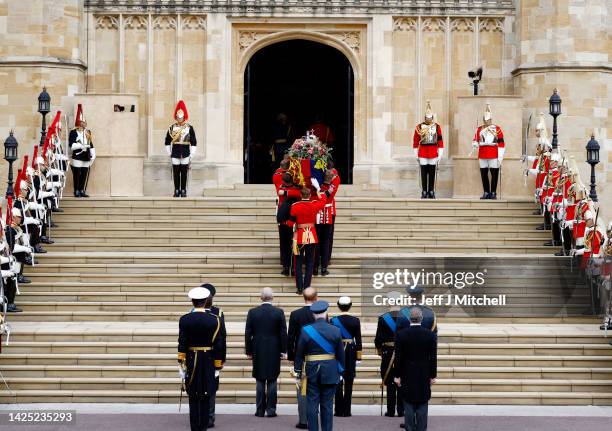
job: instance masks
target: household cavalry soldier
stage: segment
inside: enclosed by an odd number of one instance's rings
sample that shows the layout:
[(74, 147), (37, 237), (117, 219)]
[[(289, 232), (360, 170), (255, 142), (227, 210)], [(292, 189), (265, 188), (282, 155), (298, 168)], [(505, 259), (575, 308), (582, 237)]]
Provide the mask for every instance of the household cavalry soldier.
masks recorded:
[(356, 369), (362, 359), (362, 342), (360, 322), (359, 318), (348, 314), (352, 304), (351, 298), (347, 296), (343, 296), (338, 299), (338, 304), (341, 314), (332, 318), (330, 323), (340, 330), (344, 349), (345, 359), (345, 368), (342, 375), (343, 379), (338, 385), (336, 389), (335, 400), (335, 416), (342, 417), (351, 417), (352, 392), (353, 384), (356, 374)]
[[(333, 400), (337, 385), (342, 379), (344, 368), (345, 354), (340, 330), (327, 322), (327, 311), (329, 304), (325, 301), (317, 301), (310, 306), (316, 322), (303, 327), (298, 342), (295, 355), (294, 370), (297, 379), (296, 383), (300, 386), (302, 393), (307, 395), (307, 417), (309, 431), (331, 431), (333, 427)], [(320, 412), (320, 429), (319, 426), (319, 410)]]
[[(492, 122), (492, 112), (488, 103), (483, 118), (484, 124), (477, 128), (472, 145), (474, 149), (478, 149), (478, 156), (482, 182), (484, 191), (481, 199), (497, 199), (497, 188), (501, 166), (503, 160), (505, 149), (505, 144), (502, 129)], [(492, 176), (489, 181), (489, 171)]]
[(186, 197), (187, 179), (187, 175), (190, 163), (196, 152), (197, 146), (197, 141), (195, 132), (193, 126), (187, 123), (188, 117), (188, 112), (184, 101), (180, 100), (175, 107), (174, 118), (176, 122), (170, 125), (166, 135), (165, 142), (166, 151), (171, 158), (173, 171), (174, 191), (174, 197)]
[(387, 410), (384, 416), (391, 417), (395, 416), (396, 410), (398, 417), (404, 417), (404, 406), (403, 401), (393, 380), (394, 353), (395, 345), (395, 338), (397, 331), (397, 324), (400, 317), (400, 308), (396, 303), (402, 295), (398, 292), (391, 292), (387, 295), (391, 306), (390, 311), (382, 314), (378, 319), (377, 328), (374, 342), (377, 353), (381, 358), (381, 364), (380, 368), (381, 378), (381, 410), (382, 412), (383, 392), (386, 386), (387, 400)]
[(200, 286), (190, 290), (188, 294), (192, 301), (194, 307), (191, 312), (182, 316), (179, 322), (178, 353), (179, 371), (185, 389), (189, 397), (190, 422), (192, 431), (202, 431), (207, 429), (208, 423), (210, 396), (216, 389), (216, 379), (222, 367), (222, 351), (221, 322), (219, 317), (205, 310), (206, 299), (210, 296), (210, 291)]
[(71, 167), (73, 176), (74, 197), (89, 197), (86, 192), (90, 168), (95, 160), (96, 156), (91, 130), (87, 129), (87, 123), (83, 111), (82, 105), (78, 103), (75, 119), (75, 128), (71, 129), (69, 136), (69, 142), (72, 154), (72, 158)]
[(602, 314), (604, 318), (603, 323), (600, 327), (601, 330), (612, 330), (612, 283), (611, 279), (612, 267), (612, 222), (610, 222), (607, 228), (607, 238), (602, 250), (602, 263), (601, 276), (602, 278), (600, 292)]
[(540, 200), (544, 180), (548, 171), (551, 155), (552, 146), (548, 138), (548, 134), (544, 118), (544, 114), (540, 112), (540, 119), (536, 126), (535, 133), (538, 139), (535, 156), (527, 156), (522, 159), (531, 165), (531, 167), (526, 170), (525, 174), (526, 176), (531, 175), (535, 177), (535, 200), (540, 206), (540, 210), (534, 214), (543, 215), (543, 209)]
[(421, 177), (422, 199), (428, 198), (435, 199), (435, 179), (437, 166), (442, 157), (444, 148), (441, 128), (440, 125), (434, 122), (434, 114), (432, 111), (430, 102), (428, 99), (425, 115), (425, 120), (416, 126), (413, 138), (413, 148), (415, 156), (419, 161)]
[[(226, 361), (227, 347), (227, 334), (223, 310), (212, 303), (216, 294), (216, 288), (211, 283), (206, 283), (199, 286), (206, 289), (210, 292), (210, 296), (206, 299), (205, 310), (220, 318), (221, 326), (220, 330), (221, 344), (221, 356), (223, 367)], [(215, 410), (216, 412), (216, 392), (219, 386), (219, 375), (215, 376), (216, 384), (215, 391), (210, 396), (208, 423), (208, 428), (214, 428), (216, 417)]]

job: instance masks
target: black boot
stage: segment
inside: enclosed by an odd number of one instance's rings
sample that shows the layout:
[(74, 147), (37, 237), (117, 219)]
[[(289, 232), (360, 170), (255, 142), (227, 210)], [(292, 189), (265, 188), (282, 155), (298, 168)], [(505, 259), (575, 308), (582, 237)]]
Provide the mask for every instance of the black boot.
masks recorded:
[(43, 254), (48, 252), (47, 251), (43, 249), (40, 245), (41, 244), (37, 244), (33, 249), (35, 253), (39, 254)]
[(181, 195), (181, 191), (179, 190), (175, 190), (174, 193), (173, 197), (180, 197)]
[(17, 308), (15, 304), (13, 303), (9, 304), (8, 303), (6, 311), (9, 312), (13, 313), (18, 312), (22, 312), (22, 309)]
[(496, 200), (497, 198), (496, 192), (491, 192), (493, 193), (490, 193), (489, 199)]
[(428, 181), (427, 186), (428, 194), (428, 198), (433, 199), (435, 199), (434, 187), (435, 187), (436, 165), (427, 165), (428, 173)]
[(429, 199), (434, 199), (436, 198), (435, 193), (433, 190), (431, 191), (429, 191), (428, 196)]
[(173, 164), (172, 166), (173, 176), (174, 187), (175, 193), (174, 197), (180, 197), (180, 191), (181, 187), (180, 178), (180, 165)]
[(85, 192), (87, 185), (89, 173), (89, 168), (87, 167), (83, 167), (79, 169), (81, 170), (80, 178), (80, 197), (86, 198), (90, 196)]
[(32, 281), (21, 274), (20, 273), (17, 277), (17, 279), (18, 283), (23, 284), (30, 284), (31, 282)]
[(289, 276), (290, 272), (289, 268), (285, 267), (281, 272), (281, 275), (285, 276)]
[(329, 275), (329, 272), (327, 268), (321, 268), (321, 276), (325, 276)]
[(182, 189), (181, 192), (181, 197), (187, 197), (187, 194), (185, 189)]
[(422, 192), (421, 198), (425, 199), (427, 198), (428, 186), (427, 175), (428, 177), (428, 166), (426, 165), (420, 165), (421, 182)]
[(188, 169), (189, 165), (182, 165), (184, 164), (180, 165), (180, 185), (181, 195), (182, 197), (186, 197), (187, 179)]
[(71, 168), (73, 176), (73, 184), (74, 196), (76, 197), (80, 197), (80, 168), (75, 167), (71, 165)]
[(423, 190), (421, 194), (421, 199), (427, 199), (428, 197), (428, 192), (425, 190)]
[(490, 194), (491, 190), (489, 180), (488, 172), (488, 168), (481, 168), (480, 170), (482, 183), (484, 192), (482, 197), (480, 198), (483, 199), (490, 199)]

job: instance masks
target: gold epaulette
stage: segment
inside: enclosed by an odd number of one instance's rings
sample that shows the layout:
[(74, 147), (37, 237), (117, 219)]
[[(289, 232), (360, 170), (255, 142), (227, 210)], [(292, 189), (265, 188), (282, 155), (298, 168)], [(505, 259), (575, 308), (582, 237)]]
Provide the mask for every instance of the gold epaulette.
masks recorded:
[(220, 359), (215, 359), (214, 362), (214, 367), (217, 368), (221, 368), (222, 366), (222, 360)]

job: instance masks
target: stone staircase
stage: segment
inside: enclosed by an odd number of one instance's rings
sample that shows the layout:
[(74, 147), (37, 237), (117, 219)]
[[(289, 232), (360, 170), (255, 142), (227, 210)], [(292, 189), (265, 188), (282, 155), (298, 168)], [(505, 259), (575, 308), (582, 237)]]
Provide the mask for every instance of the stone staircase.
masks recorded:
[[(176, 358), (177, 319), (190, 308), (185, 292), (204, 281), (215, 283), (218, 291), (216, 303), (224, 310), (228, 324), (228, 358), (217, 399), (221, 403), (254, 403), (254, 381), (243, 348), (243, 324), (248, 309), (258, 304), (258, 293), (263, 286), (272, 286), (276, 292), (275, 302), (288, 313), (302, 304), (291, 279), (279, 275), (277, 240), (273, 201), (268, 188), (243, 186), (233, 190), (208, 190), (203, 198), (116, 198), (64, 199), (64, 212), (54, 218), (60, 227), (51, 232), (57, 242), (27, 270), (33, 284), (22, 286), (18, 302), (25, 312), (10, 317), (14, 329), (10, 345), (0, 354), (0, 368), (12, 391), (0, 390), (0, 402), (106, 402), (177, 403), (180, 394)], [(597, 319), (583, 315), (591, 303), (588, 288), (578, 285), (569, 292), (559, 292), (554, 281), (560, 265), (569, 265), (569, 260), (551, 257), (551, 249), (542, 245), (549, 233), (534, 230), (541, 220), (530, 201), (426, 200), (398, 199), (378, 192), (358, 191), (349, 186), (340, 195), (331, 275), (313, 279), (321, 297), (333, 303), (341, 293), (353, 296), (355, 313), (363, 313), (364, 356), (355, 385), (355, 403), (377, 404), (380, 397), (378, 361), (373, 344), (376, 319), (363, 308), (361, 276), (363, 259), (414, 258), (416, 268), (425, 257), (469, 255), (483, 259), (498, 259), (504, 267), (487, 280), (486, 293), (508, 292), (508, 306), (494, 313), (476, 317), (452, 309), (440, 314), (439, 353), (439, 380), (434, 389), (434, 402), (449, 404), (511, 404), (612, 405), (612, 349), (597, 327)], [(279, 402), (294, 403), (295, 387), (285, 362), (280, 380)]]

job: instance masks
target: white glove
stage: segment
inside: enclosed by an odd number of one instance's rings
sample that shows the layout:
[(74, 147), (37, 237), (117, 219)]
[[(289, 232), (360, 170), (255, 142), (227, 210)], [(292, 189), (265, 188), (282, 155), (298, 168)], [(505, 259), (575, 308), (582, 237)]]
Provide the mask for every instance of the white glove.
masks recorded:
[(413, 148), (413, 151), (415, 158), (418, 158), (418, 148)]
[(171, 145), (165, 145), (165, 148), (168, 155), (169, 157), (171, 154)]
[(538, 169), (536, 169), (530, 168), (532, 169), (528, 169), (528, 173), (531, 175), (537, 175), (538, 171)]
[(65, 172), (59, 169), (50, 169), (48, 172), (48, 176), (58, 176), (62, 177), (65, 176)]
[(50, 197), (54, 197), (55, 195), (53, 191), (44, 191), (40, 193), (40, 198), (44, 199)]
[(7, 278), (12, 277), (16, 274), (11, 270), (1, 270), (1, 274), (0, 274), (2, 278)]
[(24, 246), (20, 244), (15, 244), (13, 249), (13, 253), (26, 252), (24, 253), (30, 254), (32, 253), (32, 249), (28, 246)]
[(502, 163), (504, 156), (505, 152), (505, 148), (503, 147), (499, 147), (498, 150), (498, 159), (500, 164)]
[(63, 154), (60, 154), (56, 156), (57, 160), (64, 161), (70, 160), (69, 159), (69, 157)]
[(320, 186), (317, 179), (315, 178), (311, 178), (311, 182), (313, 187), (318, 191), (320, 191)]
[(84, 148), (83, 144), (81, 143), (75, 143), (71, 145), (71, 150), (74, 151), (79, 150), (83, 150)]
[(215, 378), (219, 377), (220, 373), (220, 370), (215, 370), (215, 374), (214, 372)]
[(361, 361), (356, 361), (356, 367), (358, 367), (361, 363)]
[(10, 256), (0, 256), (0, 264), (5, 264), (10, 262)]
[(31, 224), (40, 225), (41, 223), (42, 222), (38, 219), (31, 217), (25, 217), (23, 222), (25, 226), (26, 225)]
[(472, 145), (474, 149), (478, 149), (479, 145), (477, 141), (473, 141), (472, 144)]
[(190, 148), (190, 160), (193, 159), (197, 151), (197, 146), (191, 145)]
[(90, 148), (91, 159), (91, 163), (93, 163), (96, 158), (96, 153), (95, 148)]
[(185, 371), (181, 365), (179, 363), (178, 369), (179, 367), (179, 375), (181, 379), (185, 379), (186, 375)]

